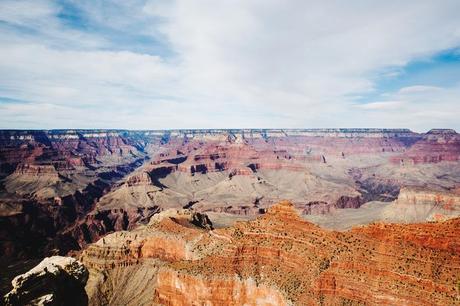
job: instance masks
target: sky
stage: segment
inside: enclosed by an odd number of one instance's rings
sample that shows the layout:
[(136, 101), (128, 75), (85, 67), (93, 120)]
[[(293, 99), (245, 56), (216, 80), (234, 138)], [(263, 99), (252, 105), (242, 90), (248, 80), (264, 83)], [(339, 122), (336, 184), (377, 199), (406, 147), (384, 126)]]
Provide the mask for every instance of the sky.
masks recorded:
[(342, 127), (407, 128), (421, 132), (434, 128), (453, 128), (460, 132), (460, 0), (357, 1), (257, 0), (113, 0), (0, 0), (0, 129), (100, 128), (143, 129), (210, 128), (301, 128)]

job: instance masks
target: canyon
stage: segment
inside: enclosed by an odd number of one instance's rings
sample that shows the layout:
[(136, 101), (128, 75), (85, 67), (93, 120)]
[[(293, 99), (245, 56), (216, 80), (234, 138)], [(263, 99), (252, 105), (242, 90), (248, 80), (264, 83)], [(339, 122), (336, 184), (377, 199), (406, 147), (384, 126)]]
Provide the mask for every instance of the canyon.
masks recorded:
[[(460, 205), (460, 135), (453, 130), (434, 129), (425, 133), (416, 133), (406, 129), (248, 129), (214, 130), (127, 131), (122, 130), (0, 130), (0, 268), (9, 272), (2, 276), (2, 295), (11, 290), (11, 278), (28, 270), (30, 266), (16, 263), (30, 261), (30, 265), (47, 256), (66, 255), (76, 257), (90, 270), (87, 291), (90, 304), (102, 305), (133, 301), (132, 305), (144, 304), (187, 305), (187, 297), (206, 303), (236, 305), (310, 305), (375, 304), (424, 305), (458, 303), (458, 248)], [(131, 290), (120, 290), (127, 285)]]
[[(229, 227), (215, 229), (206, 215), (186, 209), (168, 209), (153, 216), (148, 223), (129, 231), (121, 231), (110, 234), (90, 245), (74, 259), (58, 256), (47, 258), (30, 271), (14, 279), (14, 288), (6, 297), (7, 305), (18, 305), (11, 301), (18, 298), (33, 303), (33, 298), (54, 300), (70, 282), (78, 282), (77, 290), (85, 283), (85, 292), (71, 293), (78, 297), (83, 296), (90, 305), (455, 305), (460, 303), (460, 218), (426, 223), (404, 224), (373, 223), (344, 231), (331, 231), (304, 220), (299, 212), (290, 201), (283, 201), (268, 208), (266, 213), (251, 221), (240, 221)], [(63, 273), (71, 276), (69, 280), (62, 280), (58, 291), (48, 285)], [(36, 282), (32, 291), (27, 291), (32, 281), (39, 277), (49, 282)], [(84, 305), (77, 299), (65, 305)], [(49, 272), (43, 267), (51, 267)]]
[(460, 263), (459, 218), (422, 224), (395, 224), (375, 223), (343, 232), (325, 230), (302, 219), (292, 202), (283, 201), (269, 208), (266, 214), (251, 221), (239, 222), (229, 228), (211, 229), (206, 222), (198, 225), (193, 224), (193, 212), (170, 209), (153, 217), (149, 223), (132, 231), (111, 234), (91, 245), (80, 255), (80, 260), (91, 271), (86, 288), (91, 305), (258, 305), (454, 305), (460, 302)]

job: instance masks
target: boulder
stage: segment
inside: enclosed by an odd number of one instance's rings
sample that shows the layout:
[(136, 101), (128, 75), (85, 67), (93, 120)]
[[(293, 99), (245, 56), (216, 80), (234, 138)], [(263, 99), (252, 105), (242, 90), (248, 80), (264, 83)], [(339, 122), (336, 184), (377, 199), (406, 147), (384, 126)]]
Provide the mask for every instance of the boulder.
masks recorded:
[(88, 271), (84, 265), (75, 259), (70, 257), (52, 256), (44, 259), (36, 266), (24, 274), (16, 276), (12, 282), (13, 289), (3, 298), (6, 305), (87, 305), (88, 300), (84, 289), (89, 275)]

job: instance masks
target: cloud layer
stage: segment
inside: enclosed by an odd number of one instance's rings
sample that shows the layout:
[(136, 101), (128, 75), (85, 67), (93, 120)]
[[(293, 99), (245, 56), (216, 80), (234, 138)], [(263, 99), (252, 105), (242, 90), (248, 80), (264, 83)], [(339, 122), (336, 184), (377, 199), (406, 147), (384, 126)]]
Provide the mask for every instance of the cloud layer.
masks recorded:
[(407, 74), (414, 62), (428, 62), (441, 53), (447, 51), (454, 55), (446, 69), (460, 62), (458, 51), (460, 44), (460, 1), (389, 1), (364, 4), (360, 1), (329, 1), (325, 4), (315, 1), (210, 1), (58, 1), (0, 1), (0, 128), (119, 128), (142, 129), (169, 128), (302, 127), (407, 127), (418, 131), (440, 126), (460, 129), (460, 78), (439, 70), (436, 81), (429, 79), (397, 87), (402, 78), (418, 80)]

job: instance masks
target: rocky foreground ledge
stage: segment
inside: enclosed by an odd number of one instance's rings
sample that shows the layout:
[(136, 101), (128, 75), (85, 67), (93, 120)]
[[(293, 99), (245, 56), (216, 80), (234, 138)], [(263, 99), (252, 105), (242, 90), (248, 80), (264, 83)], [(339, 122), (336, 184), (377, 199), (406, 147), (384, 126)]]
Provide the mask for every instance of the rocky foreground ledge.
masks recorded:
[(14, 278), (12, 282), (13, 288), (4, 298), (4, 304), (13, 306), (20, 305), (48, 305), (52, 306), (56, 305), (87, 305), (88, 301), (84, 288), (88, 279), (88, 270), (84, 267), (82, 263), (71, 257), (54, 256), (46, 258), (36, 266), (27, 272)]

